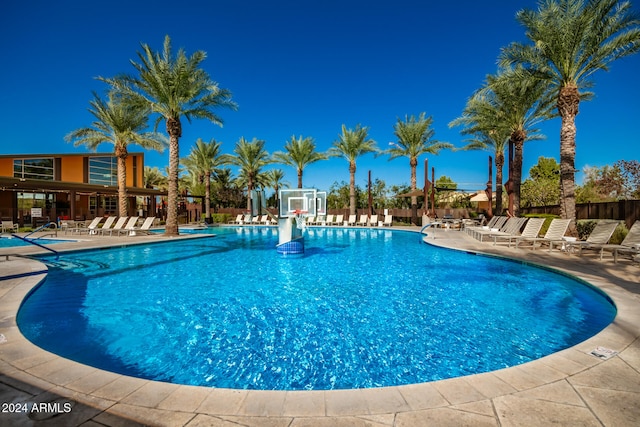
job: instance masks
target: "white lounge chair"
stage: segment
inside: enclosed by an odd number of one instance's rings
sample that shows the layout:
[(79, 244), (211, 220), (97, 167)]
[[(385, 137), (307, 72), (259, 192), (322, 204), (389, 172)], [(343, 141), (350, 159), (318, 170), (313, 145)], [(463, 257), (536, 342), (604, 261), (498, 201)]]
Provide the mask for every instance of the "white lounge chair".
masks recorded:
[(502, 235), (507, 236), (516, 235), (520, 234), (520, 231), (523, 225), (527, 220), (527, 218), (522, 218), (512, 217), (507, 219), (503, 226), (498, 231), (494, 228), (487, 230), (482, 229), (474, 231), (474, 237), (482, 241), (486, 235), (490, 237)]
[(553, 245), (556, 243), (566, 244), (563, 238), (572, 219), (564, 219), (554, 218), (552, 221), (544, 237), (529, 238), (520, 236), (521, 237), (516, 238), (516, 243), (515, 247), (518, 248), (522, 242), (530, 242), (532, 246), (533, 251), (536, 247), (536, 243), (544, 244), (545, 243), (549, 244), (549, 251), (553, 251)]
[(369, 220), (369, 225), (372, 226), (378, 226), (378, 215), (376, 214), (372, 214)]
[(600, 249), (600, 259), (602, 259), (603, 251), (603, 246), (608, 243), (619, 223), (616, 221), (605, 221), (607, 220), (597, 222), (595, 227), (589, 235), (586, 240), (582, 241), (567, 242), (566, 246), (570, 253), (577, 249), (577, 254), (581, 257), (583, 249)]
[(334, 221), (335, 215), (329, 214), (331, 215), (327, 215), (323, 225), (329, 226), (334, 225)]
[(72, 229), (68, 230), (73, 232), (82, 233), (86, 231), (89, 234), (97, 234), (98, 226), (98, 224), (102, 221), (103, 217), (100, 216), (93, 219), (87, 227), (76, 227)]
[(492, 236), (494, 241), (495, 246), (499, 240), (506, 240), (508, 243), (508, 247), (511, 247), (511, 243), (516, 239), (520, 237), (525, 238), (535, 238), (539, 237), (539, 233), (542, 226), (544, 224), (545, 218), (529, 218), (522, 233), (518, 233), (510, 235), (496, 234)]
[(119, 232), (125, 224), (128, 218), (129, 217), (119, 217), (114, 226), (110, 228), (106, 228), (104, 227), (99, 230), (99, 233), (102, 235), (109, 233), (110, 236), (112, 236), (114, 231)]
[(147, 235), (152, 234), (151, 230), (149, 229), (152, 227), (155, 220), (155, 217), (147, 217), (139, 228), (134, 225), (134, 226), (130, 231), (128, 235), (129, 236), (143, 235)]
[(13, 233), (13, 232), (17, 233), (19, 229), (19, 224), (15, 223), (11, 220), (3, 220), (5, 221), (1, 221), (1, 232), (8, 232)]
[(229, 221), (228, 220), (228, 224), (241, 224), (243, 219), (243, 214), (238, 214), (235, 219), (235, 220), (233, 219)]
[(357, 222), (357, 217), (354, 213), (353, 215), (349, 215), (349, 217), (347, 223), (348, 226), (355, 226)]
[(344, 223), (344, 215), (340, 214), (338, 216), (337, 214), (335, 221), (332, 225), (342, 226)]
[[(627, 253), (633, 255), (640, 254), (640, 220), (636, 220), (623, 240), (619, 245), (611, 244), (603, 245), (602, 250), (612, 252), (614, 259), (614, 263), (617, 263), (618, 255), (621, 253)], [(602, 258), (602, 252), (601, 254), (601, 260)]]
[(385, 216), (384, 220), (382, 224), (383, 226), (387, 226), (392, 227), (393, 223), (393, 216), (391, 215), (385, 215)]
[(98, 229), (96, 233), (97, 235), (98, 233), (102, 234), (102, 230), (105, 230), (110, 228), (113, 224), (116, 219), (116, 216), (110, 216), (108, 217), (107, 217), (104, 223), (101, 228)]
[(366, 214), (362, 214), (360, 217), (359, 222), (358, 220), (357, 225), (367, 226), (368, 224), (368, 215)]
[(118, 235), (119, 237), (122, 233), (123, 234), (127, 235), (128, 234), (136, 228), (137, 222), (139, 218), (138, 216), (133, 216), (135, 217), (130, 217), (126, 224), (122, 229), (118, 230)]

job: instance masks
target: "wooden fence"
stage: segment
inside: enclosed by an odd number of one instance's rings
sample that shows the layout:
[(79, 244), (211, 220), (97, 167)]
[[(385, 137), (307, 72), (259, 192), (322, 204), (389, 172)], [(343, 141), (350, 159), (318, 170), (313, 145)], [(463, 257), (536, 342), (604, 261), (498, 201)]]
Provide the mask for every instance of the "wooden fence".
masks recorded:
[[(640, 200), (622, 200), (613, 202), (585, 203), (576, 205), (576, 219), (611, 219), (625, 221), (627, 228), (630, 228), (635, 221), (640, 219)], [(521, 214), (529, 214), (542, 213), (560, 215), (560, 205), (549, 206), (521, 208)]]

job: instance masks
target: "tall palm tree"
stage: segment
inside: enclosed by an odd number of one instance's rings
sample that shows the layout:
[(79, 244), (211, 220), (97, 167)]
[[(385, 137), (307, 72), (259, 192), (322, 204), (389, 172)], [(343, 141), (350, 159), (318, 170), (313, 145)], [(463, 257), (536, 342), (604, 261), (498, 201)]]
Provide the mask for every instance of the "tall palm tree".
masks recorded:
[(200, 138), (198, 138), (188, 157), (183, 159), (183, 163), (187, 169), (192, 171), (200, 180), (204, 181), (205, 189), (205, 217), (208, 221), (211, 217), (211, 178), (217, 168), (223, 166), (226, 158), (221, 155), (221, 143), (212, 138), (207, 144)]
[(615, 0), (547, 0), (539, 2), (538, 10), (520, 10), (515, 17), (525, 27), (526, 35), (532, 43), (528, 44), (514, 42), (501, 51), (500, 62), (504, 65), (521, 64), (547, 83), (551, 96), (555, 97), (557, 110), (561, 118), (560, 143), (561, 217), (569, 219), (576, 219), (575, 200), (575, 171), (576, 129), (575, 120), (579, 110), (580, 101), (590, 99), (592, 94), (584, 90), (593, 86), (592, 75), (599, 70), (607, 70), (612, 61), (637, 52), (640, 48), (640, 22), (633, 12), (630, 2)]
[(275, 198), (276, 206), (279, 212), (279, 189), (284, 188), (289, 188), (289, 183), (284, 180), (286, 174), (280, 169), (272, 169), (267, 172), (267, 178), (269, 186), (274, 189), (275, 193)]
[(225, 157), (225, 161), (229, 164), (236, 166), (240, 168), (240, 178), (245, 180), (247, 188), (247, 210), (252, 211), (251, 193), (258, 182), (259, 175), (264, 167), (273, 162), (265, 148), (265, 141), (254, 138), (249, 142), (242, 136), (236, 144), (234, 150), (235, 155), (229, 155)]
[(356, 195), (355, 184), (356, 162), (358, 157), (367, 153), (376, 153), (379, 151), (374, 140), (368, 138), (368, 127), (363, 127), (359, 124), (353, 129), (349, 129), (343, 124), (341, 133), (328, 152), (329, 156), (334, 157), (344, 157), (349, 163), (350, 180), (349, 191), (349, 206), (351, 215), (356, 214)]
[(525, 141), (541, 140), (545, 137), (534, 127), (542, 121), (551, 118), (553, 114), (553, 104), (548, 97), (544, 97), (546, 86), (541, 80), (532, 78), (530, 74), (525, 73), (517, 66), (515, 69), (502, 69), (495, 75), (487, 75), (487, 84), (481, 91), (485, 93), (491, 93), (495, 95), (495, 99), (500, 107), (498, 116), (502, 123), (510, 132), (509, 143), (514, 146), (513, 165), (510, 165), (511, 174), (508, 191), (512, 194), (513, 206), (510, 206), (510, 213), (515, 216), (520, 216), (520, 191), (522, 179), (523, 150)]
[(302, 188), (303, 170), (307, 165), (318, 161), (327, 159), (326, 155), (315, 151), (316, 145), (313, 138), (309, 137), (304, 138), (300, 135), (299, 139), (292, 135), (291, 138), (285, 145), (286, 152), (275, 152), (273, 155), (274, 160), (279, 163), (290, 166), (295, 167), (297, 171), (298, 181), (298, 188)]
[(93, 92), (94, 99), (90, 102), (91, 108), (87, 109), (95, 118), (91, 127), (81, 128), (69, 133), (64, 137), (67, 142), (74, 142), (74, 146), (85, 145), (94, 152), (101, 143), (110, 143), (114, 145), (114, 154), (117, 159), (118, 203), (119, 216), (127, 217), (126, 162), (128, 155), (128, 144), (137, 144), (144, 148), (149, 148), (162, 151), (167, 143), (158, 133), (141, 132), (148, 127), (149, 108), (126, 104), (116, 92), (111, 91), (106, 101), (100, 98), (98, 94)]
[(153, 52), (147, 44), (142, 44), (142, 52), (138, 52), (140, 63), (130, 61), (140, 76), (123, 76), (113, 79), (102, 79), (114, 85), (123, 91), (132, 104), (146, 106), (159, 115), (155, 123), (156, 128), (163, 119), (166, 123), (166, 130), (169, 136), (169, 163), (167, 217), (165, 235), (178, 235), (178, 199), (179, 139), (182, 135), (182, 117), (191, 122), (191, 118), (206, 119), (215, 124), (222, 125), (222, 120), (214, 111), (221, 107), (236, 109), (236, 105), (231, 99), (231, 94), (228, 90), (220, 88), (200, 66), (206, 56), (205, 51), (197, 51), (189, 58), (181, 48), (174, 57), (171, 47), (171, 41), (168, 34), (165, 38), (162, 52)]
[(451, 127), (462, 126), (461, 134), (471, 136), (465, 141), (469, 143), (460, 149), (464, 150), (484, 150), (493, 152), (496, 169), (496, 215), (502, 214), (503, 170), (505, 159), (504, 153), (511, 131), (501, 119), (502, 115), (501, 106), (494, 93), (490, 91), (486, 93), (476, 93), (468, 100), (464, 110), (462, 116), (452, 121), (449, 125)]
[[(410, 184), (412, 192), (417, 189), (417, 180), (416, 173), (418, 161), (418, 157), (424, 154), (437, 154), (440, 150), (453, 148), (452, 144), (433, 139), (435, 132), (431, 127), (433, 121), (431, 116), (426, 117), (426, 113), (422, 112), (417, 119), (414, 115), (406, 116), (403, 122), (399, 117), (394, 127), (394, 134), (397, 138), (397, 142), (392, 142), (390, 148), (384, 151), (390, 156), (389, 161), (399, 157), (408, 157), (411, 171), (411, 179)], [(417, 196), (411, 197), (412, 213), (413, 224), (417, 224)]]

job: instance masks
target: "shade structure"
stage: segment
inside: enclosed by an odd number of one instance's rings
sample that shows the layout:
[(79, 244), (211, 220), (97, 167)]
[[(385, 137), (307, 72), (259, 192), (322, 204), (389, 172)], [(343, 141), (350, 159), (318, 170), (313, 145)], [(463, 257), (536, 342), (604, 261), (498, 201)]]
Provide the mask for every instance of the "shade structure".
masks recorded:
[(424, 196), (424, 191), (421, 189), (417, 189), (406, 193), (399, 194), (394, 197), (396, 197), (400, 198), (401, 197), (417, 197)]

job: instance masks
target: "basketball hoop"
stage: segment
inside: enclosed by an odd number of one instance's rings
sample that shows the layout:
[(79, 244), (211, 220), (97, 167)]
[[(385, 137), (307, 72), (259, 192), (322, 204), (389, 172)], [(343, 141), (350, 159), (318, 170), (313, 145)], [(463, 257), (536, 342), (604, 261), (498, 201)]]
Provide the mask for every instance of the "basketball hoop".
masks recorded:
[(295, 210), (293, 213), (296, 220), (296, 225), (298, 229), (303, 230), (305, 229), (305, 216), (308, 212), (309, 211)]

